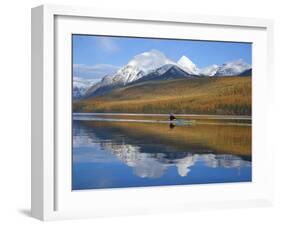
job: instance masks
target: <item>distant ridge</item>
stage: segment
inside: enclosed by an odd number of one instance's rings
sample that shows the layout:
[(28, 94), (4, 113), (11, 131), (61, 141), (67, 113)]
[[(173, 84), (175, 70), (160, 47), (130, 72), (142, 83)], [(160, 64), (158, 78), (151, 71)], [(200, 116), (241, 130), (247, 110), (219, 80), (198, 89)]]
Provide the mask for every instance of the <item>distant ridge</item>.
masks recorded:
[(110, 113), (114, 112), (125, 113), (155, 113), (155, 114), (172, 112), (176, 114), (203, 114), (236, 115), (251, 115), (251, 76), (220, 76), (222, 77), (193, 76), (193, 78), (188, 78), (160, 80), (151, 80), (133, 83), (123, 87), (115, 89), (103, 95), (86, 99), (73, 103), (73, 112), (106, 112)]
[[(241, 59), (227, 62), (221, 65), (214, 64), (200, 70), (188, 57), (182, 56), (176, 63), (166, 57), (163, 53), (154, 49), (140, 54), (139, 54), (134, 57), (124, 66), (112, 75), (107, 75), (103, 77), (101, 81), (87, 86), (85, 84), (82, 92), (79, 92), (79, 99), (85, 99), (106, 94), (117, 88), (121, 88), (128, 85), (151, 80), (168, 80), (186, 78), (198, 78), (204, 76), (208, 77), (213, 76), (221, 77), (228, 76), (248, 76), (252, 74), (251, 65), (246, 63)], [(77, 94), (80, 89), (74, 85), (72, 90)]]
[(249, 70), (246, 70), (243, 72), (238, 75), (240, 76), (252, 76), (252, 69), (247, 69)]
[[(138, 83), (151, 80), (151, 81), (160, 80), (170, 80), (174, 79), (193, 78), (198, 77), (198, 75), (196, 75), (190, 74), (175, 65), (164, 65), (164, 66), (149, 74), (129, 84), (129, 85)], [(162, 68), (168, 68), (165, 70), (166, 71), (162, 73), (160, 72), (164, 69)]]

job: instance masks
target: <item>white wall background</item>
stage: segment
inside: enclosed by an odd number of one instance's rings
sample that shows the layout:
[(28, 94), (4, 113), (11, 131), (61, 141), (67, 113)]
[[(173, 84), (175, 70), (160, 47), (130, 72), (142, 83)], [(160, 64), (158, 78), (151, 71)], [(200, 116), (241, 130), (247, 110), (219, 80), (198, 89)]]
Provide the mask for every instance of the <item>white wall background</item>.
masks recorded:
[(0, 144), (1, 148), (0, 175), (0, 225), (36, 225), (42, 222), (29, 217), (30, 199), (30, 8), (45, 3), (80, 5), (103, 8), (144, 10), (187, 13), (271, 18), (275, 20), (275, 92), (274, 106), (271, 110), (271, 117), (268, 125), (271, 132), (269, 134), (271, 145), (275, 152), (275, 172), (267, 176), (275, 178), (276, 202), (274, 207), (264, 208), (224, 210), (202, 211), (173, 214), (124, 217), (104, 219), (52, 222), (48, 224), (61, 225), (130, 225), (218, 225), (253, 225), (257, 224), (268, 225), (281, 225), (281, 199), (280, 195), (281, 187), (281, 158), (279, 146), (281, 121), (279, 117), (281, 113), (281, 83), (279, 66), (281, 62), (280, 48), (281, 32), (281, 18), (279, 1), (269, 0), (252, 1), (238, 0), (227, 1), (223, 0), (175, 0), (169, 1), (159, 0), (103, 0), (99, 1), (91, 0), (57, 0), (52, 2), (48, 0), (43, 1), (39, 0), (5, 0), (1, 1), (0, 16), (0, 102), (1, 106), (0, 117)]

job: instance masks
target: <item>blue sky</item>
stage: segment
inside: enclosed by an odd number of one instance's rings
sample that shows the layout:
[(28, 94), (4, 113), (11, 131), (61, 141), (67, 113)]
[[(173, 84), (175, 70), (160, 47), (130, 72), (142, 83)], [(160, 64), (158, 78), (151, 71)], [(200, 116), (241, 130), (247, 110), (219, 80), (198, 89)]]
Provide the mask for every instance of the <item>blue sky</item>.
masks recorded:
[(208, 66), (212, 64), (222, 64), (228, 61), (236, 60), (241, 58), (247, 63), (252, 64), (251, 53), (252, 55), (252, 45), (248, 43), (219, 42), (184, 40), (153, 39), (147, 38), (136, 38), (114, 37), (87, 35), (73, 35), (73, 53), (74, 75), (86, 78), (100, 79), (103, 75), (112, 73), (122, 66), (127, 64), (134, 56), (141, 53), (152, 49), (156, 49), (164, 53), (170, 60), (177, 61), (183, 54), (191, 60), (200, 68)]

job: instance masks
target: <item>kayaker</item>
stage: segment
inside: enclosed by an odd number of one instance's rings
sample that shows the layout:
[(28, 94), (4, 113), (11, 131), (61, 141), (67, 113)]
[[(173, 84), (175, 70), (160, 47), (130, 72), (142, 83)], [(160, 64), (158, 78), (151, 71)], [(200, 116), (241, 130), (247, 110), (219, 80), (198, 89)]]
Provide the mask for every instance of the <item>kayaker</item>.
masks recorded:
[(172, 114), (174, 113), (170, 113), (170, 118), (169, 116), (170, 120), (171, 121), (176, 120), (176, 117)]

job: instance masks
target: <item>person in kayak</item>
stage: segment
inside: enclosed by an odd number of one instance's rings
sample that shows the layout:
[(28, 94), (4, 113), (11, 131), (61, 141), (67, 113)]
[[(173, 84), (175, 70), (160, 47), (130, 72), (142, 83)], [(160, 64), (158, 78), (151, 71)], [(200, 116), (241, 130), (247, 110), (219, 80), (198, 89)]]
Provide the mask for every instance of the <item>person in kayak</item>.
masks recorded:
[(170, 121), (172, 121), (176, 120), (176, 117), (172, 114), (174, 113), (170, 113), (170, 117), (169, 115)]

